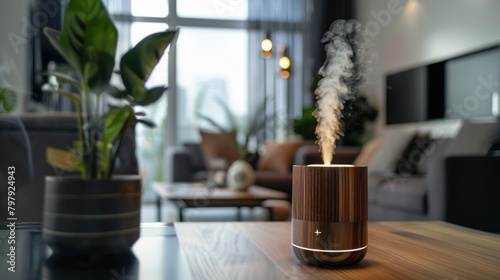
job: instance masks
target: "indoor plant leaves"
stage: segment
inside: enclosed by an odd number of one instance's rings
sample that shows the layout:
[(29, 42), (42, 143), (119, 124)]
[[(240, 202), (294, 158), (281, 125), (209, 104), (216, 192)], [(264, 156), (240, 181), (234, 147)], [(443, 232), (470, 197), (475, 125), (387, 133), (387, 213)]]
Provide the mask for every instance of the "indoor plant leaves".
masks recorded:
[[(57, 78), (58, 82), (70, 85), (79, 92), (74, 93), (64, 89), (48, 85), (43, 85), (46, 89), (71, 99), (75, 105), (77, 115), (79, 134), (79, 140), (75, 142), (73, 151), (74, 155), (80, 159), (80, 168), (84, 179), (106, 179), (112, 176), (116, 159), (122, 143), (128, 128), (134, 126), (138, 123), (142, 123), (150, 127), (155, 125), (146, 119), (137, 119), (138, 114), (134, 112), (134, 105), (145, 106), (156, 102), (166, 90), (166, 86), (160, 86), (148, 89), (145, 85), (154, 68), (158, 63), (168, 47), (176, 38), (178, 31), (168, 30), (152, 34), (142, 40), (122, 57), (120, 63), (120, 69), (114, 69), (114, 64), (118, 33), (103, 3), (99, 0), (71, 0), (67, 6), (62, 31), (45, 28), (44, 32), (53, 46), (67, 61), (75, 69), (76, 77), (64, 73), (52, 72), (48, 74)], [(95, 105), (105, 101), (104, 94), (122, 99), (121, 108), (112, 107), (104, 113)], [(120, 74), (125, 88), (120, 89), (110, 84), (110, 78), (113, 73)], [(55, 150), (48, 150), (47, 159), (58, 159)]]
[(86, 1), (70, 1), (67, 8), (62, 31), (60, 34), (60, 46), (64, 56), (75, 69), (82, 79), (83, 83), (91, 89), (95, 90), (109, 82), (114, 66), (114, 60), (117, 41), (117, 31), (104, 6), (100, 0), (88, 0)]
[(177, 31), (169, 30), (152, 34), (146, 37), (133, 48), (123, 55), (120, 61), (120, 68), (122, 80), (127, 92), (131, 99), (131, 102), (140, 105), (147, 105), (157, 100), (164, 92), (166, 88), (154, 88), (150, 90), (146, 89), (145, 84), (154, 68), (160, 60), (163, 54), (169, 45), (176, 38)]

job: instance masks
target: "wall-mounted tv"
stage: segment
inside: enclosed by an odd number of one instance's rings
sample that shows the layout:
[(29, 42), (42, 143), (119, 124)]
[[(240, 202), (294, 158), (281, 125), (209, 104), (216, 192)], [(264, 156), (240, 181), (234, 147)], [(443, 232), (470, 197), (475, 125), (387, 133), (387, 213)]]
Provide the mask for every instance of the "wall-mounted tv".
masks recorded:
[(387, 88), (386, 95), (386, 108), (387, 112), (386, 117), (386, 123), (391, 124), (415, 122), (418, 122), (427, 120), (427, 67), (419, 67), (387, 76), (386, 81)]
[(496, 114), (495, 107), (499, 104), (493, 104), (494, 94), (498, 95), (500, 83), (500, 53), (497, 47), (483, 51), (453, 59), (448, 60), (445, 65), (445, 79), (446, 83), (445, 92), (445, 118), (451, 118), (487, 117)]
[(446, 60), (387, 75), (386, 80), (386, 124), (395, 124), (428, 121), (433, 119), (483, 117), (492, 116), (498, 113), (499, 104), (492, 104), (497, 102), (500, 89), (500, 50), (498, 46), (489, 48)]

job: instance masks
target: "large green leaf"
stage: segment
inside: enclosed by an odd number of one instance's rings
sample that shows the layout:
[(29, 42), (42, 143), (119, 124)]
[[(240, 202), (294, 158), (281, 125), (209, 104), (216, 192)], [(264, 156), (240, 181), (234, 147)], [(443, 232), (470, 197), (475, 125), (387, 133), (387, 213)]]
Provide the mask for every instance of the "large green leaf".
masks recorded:
[(48, 27), (44, 27), (43, 31), (45, 35), (53, 47), (71, 64), (75, 69), (79, 69), (79, 68), (76, 61), (74, 63), (72, 60), (69, 52), (67, 52), (61, 43), (60, 36), (61, 38), (61, 32), (57, 30)]
[(46, 159), (49, 165), (68, 171), (77, 171), (81, 170), (81, 161), (76, 154), (72, 152), (51, 147), (46, 147)]
[(112, 157), (113, 142), (117, 139), (118, 135), (122, 134), (128, 127), (136, 123), (136, 118), (132, 108), (130, 107), (122, 107), (124, 108), (111, 109), (108, 111), (104, 118), (103, 144), (102, 153), (102, 168), (105, 178), (108, 174)]
[(155, 87), (147, 90), (145, 94), (141, 100), (137, 100), (136, 104), (138, 105), (145, 106), (153, 103), (157, 101), (163, 94), (167, 89), (166, 87), (161, 86), (159, 87)]
[(134, 116), (132, 109), (129, 107), (123, 107), (125, 108), (114, 109), (110, 109), (107, 113), (104, 118), (104, 128), (103, 141), (105, 145), (112, 143), (129, 120), (130, 115)]
[(145, 87), (145, 84), (154, 68), (158, 63), (167, 48), (173, 40), (175, 40), (178, 31), (168, 30), (167, 31), (155, 33), (148, 36), (139, 42), (135, 47), (130, 50), (121, 58), (120, 65), (121, 76), (125, 87), (135, 103), (137, 104), (144, 100), (150, 100), (150, 98), (146, 97), (147, 94), (156, 94), (160, 91), (158, 89), (148, 92)]
[(117, 31), (106, 9), (100, 0), (71, 0), (66, 10), (64, 21), (63, 29), (60, 35), (60, 46), (63, 50), (63, 54), (67, 59), (75, 68), (83, 80), (84, 84), (88, 85), (91, 89), (95, 89), (108, 83), (114, 67), (114, 60), (117, 41)]
[(12, 111), (15, 107), (17, 103), (17, 93), (13, 90), (9, 88), (1, 88), (0, 86), (0, 105), (2, 106), (4, 111), (8, 112)]

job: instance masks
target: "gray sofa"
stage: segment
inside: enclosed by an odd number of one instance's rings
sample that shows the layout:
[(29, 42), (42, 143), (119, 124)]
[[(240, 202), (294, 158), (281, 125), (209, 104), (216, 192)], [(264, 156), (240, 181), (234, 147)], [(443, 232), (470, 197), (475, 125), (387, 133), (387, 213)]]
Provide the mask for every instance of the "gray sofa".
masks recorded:
[[(500, 166), (500, 156), (487, 155), (486, 142), (490, 145), (493, 139), (495, 127), (494, 123), (482, 123), (478, 125), (465, 122), (455, 138), (451, 139), (444, 139), (434, 142), (431, 153), (416, 166), (421, 171), (411, 175), (398, 175), (388, 168), (384, 171), (376, 166), (376, 160), (369, 164), (369, 170), (371, 166), (375, 171), (370, 173), (368, 182), (369, 200), (369, 219), (373, 221), (388, 220), (441, 220), (481, 230), (500, 233)], [(407, 141), (407, 137), (399, 136)], [(391, 147), (397, 149), (401, 147)]]
[[(42, 222), (44, 191), (44, 176), (61, 176), (73, 174), (56, 169), (47, 164), (45, 155), (47, 146), (63, 149), (68, 149), (77, 138), (76, 116), (71, 113), (59, 113), (28, 113), (20, 115), (0, 115), (0, 181), (6, 186), (8, 176), (7, 171), (9, 166), (15, 167), (15, 202), (16, 216), (19, 222)], [(125, 140), (119, 156), (119, 164), (115, 173), (138, 174), (138, 166), (135, 154), (135, 143), (133, 131), (130, 131)], [(0, 201), (7, 202), (7, 187), (1, 187), (0, 192)], [(0, 211), (0, 219), (5, 221), (7, 217), (7, 211)]]

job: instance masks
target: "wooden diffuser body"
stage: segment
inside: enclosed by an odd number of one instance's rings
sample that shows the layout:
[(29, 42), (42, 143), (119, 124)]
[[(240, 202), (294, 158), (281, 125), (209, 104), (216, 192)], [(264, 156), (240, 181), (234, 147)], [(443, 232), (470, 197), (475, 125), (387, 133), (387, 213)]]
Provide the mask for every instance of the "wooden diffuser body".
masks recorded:
[(291, 233), (292, 237), (292, 250), (298, 259), (308, 264), (320, 266), (329, 266), (350, 265), (361, 261), (367, 253), (367, 220), (368, 216), (367, 201), (367, 166), (341, 165), (318, 165), (300, 166), (294, 165), (293, 170), (292, 213)]

